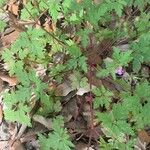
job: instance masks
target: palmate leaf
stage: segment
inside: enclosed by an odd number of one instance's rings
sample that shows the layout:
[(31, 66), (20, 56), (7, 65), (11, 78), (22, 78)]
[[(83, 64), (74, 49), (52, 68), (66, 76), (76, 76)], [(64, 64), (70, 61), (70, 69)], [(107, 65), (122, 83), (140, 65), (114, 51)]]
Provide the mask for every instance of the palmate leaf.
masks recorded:
[(54, 66), (50, 68), (50, 74), (51, 76), (55, 76), (62, 72), (66, 69), (66, 66), (62, 64), (58, 64), (54, 65)]
[(22, 61), (18, 61), (15, 63), (14, 70), (14, 71), (20, 83), (21, 81), (22, 85), (26, 86), (27, 88), (30, 84), (30, 81), (27, 73), (23, 68), (23, 62)]
[(137, 72), (140, 70), (141, 66), (141, 64), (145, 62), (145, 63), (149, 63), (150, 61), (150, 55), (149, 51), (150, 43), (150, 33), (148, 32), (146, 33), (144, 33), (140, 38), (138, 42), (134, 42), (131, 44), (131, 48), (129, 49), (133, 50), (132, 56), (133, 58), (133, 69), (136, 73)]
[(69, 60), (68, 59), (67, 67), (69, 70), (72, 69), (76, 69), (78, 65), (77, 60), (77, 58), (73, 58)]
[(104, 129), (104, 133), (107, 137), (111, 137), (114, 141), (116, 139), (120, 142), (125, 142), (125, 137), (126, 133), (128, 135), (132, 135), (133, 137), (134, 133), (134, 132), (131, 126), (129, 126), (131, 125), (127, 123), (126, 120), (116, 120), (114, 115), (112, 111), (111, 112), (103, 113), (99, 113), (98, 111), (97, 115), (98, 119), (102, 122), (102, 126)]
[(86, 60), (88, 59), (84, 56), (83, 57), (80, 49), (72, 40), (68, 40), (70, 41), (66, 41), (68, 45), (69, 46), (68, 51), (71, 57), (71, 59), (69, 60), (67, 65), (69, 69), (74, 69), (78, 67), (85, 72), (87, 72), (87, 64)]
[(150, 85), (148, 81), (146, 80), (136, 86), (135, 93), (134, 94), (138, 96), (140, 98), (145, 98), (145, 100), (150, 100), (150, 94), (149, 89), (150, 91)]
[(86, 28), (83, 30), (82, 28), (79, 32), (78, 35), (82, 37), (81, 40), (81, 42), (84, 48), (86, 48), (87, 44), (88, 46), (89, 40), (89, 34), (91, 31), (91, 30)]
[(43, 91), (40, 95), (40, 101), (41, 107), (38, 109), (37, 114), (39, 114), (45, 117), (46, 117), (51, 113), (57, 113), (61, 111), (62, 107), (61, 108), (60, 98), (58, 97), (49, 96), (46, 92)]
[(143, 127), (149, 124), (149, 120), (148, 117), (149, 119), (148, 111), (150, 108), (149, 102), (150, 104), (149, 92), (148, 92), (150, 88), (150, 86), (148, 82), (146, 81), (143, 82), (138, 84), (136, 87), (135, 92), (134, 90), (134, 95), (132, 95), (129, 93), (122, 94), (123, 102), (122, 104), (127, 112), (128, 112), (128, 114), (132, 115), (132, 119), (135, 123), (137, 125), (135, 125), (137, 129), (141, 128), (145, 128)]
[(12, 52), (18, 54), (19, 52), (20, 59), (24, 59), (27, 56), (31, 57), (30, 58), (35, 60), (36, 59), (43, 59), (45, 56), (44, 49), (44, 45), (45, 47), (46, 42), (47, 41), (43, 40), (44, 32), (42, 29), (34, 29), (30, 27), (29, 27), (27, 31), (28, 32), (22, 32), (19, 37), (16, 41), (17, 42), (14, 42), (11, 48), (11, 50)]
[(135, 6), (137, 6), (141, 11), (143, 9), (146, 3), (150, 4), (150, 1), (148, 0), (141, 1), (139, 0), (135, 0), (133, 1)]
[(94, 26), (97, 27), (100, 16), (99, 18), (100, 15), (97, 13), (99, 9), (97, 9), (99, 8), (91, 5), (89, 8), (88, 13), (87, 11), (87, 16), (85, 16), (88, 21)]
[[(31, 126), (30, 120), (30, 116), (29, 118), (28, 114), (30, 110), (30, 108), (25, 105), (25, 101), (27, 100), (26, 98), (30, 95), (26, 95), (24, 98), (21, 92), (20, 94), (21, 91), (18, 90), (15, 94), (15, 92), (10, 93), (12, 94), (6, 93), (4, 95), (4, 103), (6, 106), (6, 108), (4, 110), (4, 115), (6, 120), (13, 121), (17, 121), (22, 124), (24, 124), (30, 126)], [(26, 94), (28, 94), (27, 92)]]
[(145, 13), (142, 13), (139, 18), (136, 19), (134, 24), (135, 24), (136, 27), (138, 31), (144, 33), (145, 32), (146, 33), (149, 29), (150, 25), (149, 18), (150, 20), (150, 15)]
[(138, 72), (141, 68), (141, 64), (143, 63), (144, 59), (144, 57), (142, 55), (137, 53), (138, 54), (134, 54), (134, 58), (132, 63), (133, 65), (133, 70), (134, 72)]
[(82, 77), (79, 71), (75, 71), (74, 73), (70, 75), (69, 79), (71, 80), (71, 85), (73, 89), (79, 89), (80, 87), (80, 81)]
[(82, 70), (86, 73), (87, 73), (88, 68), (86, 60), (88, 59), (84, 56), (80, 56), (78, 60), (78, 65), (81, 69)]
[(113, 51), (113, 56), (112, 57), (115, 62), (119, 64), (121, 65), (119, 66), (127, 66), (130, 61), (132, 60), (132, 56), (131, 55), (132, 51), (129, 51), (129, 50), (125, 52), (121, 52), (121, 50), (115, 47), (113, 49), (114, 53)]
[(104, 134), (108, 137), (111, 137), (113, 140), (113, 138), (117, 138), (118, 140), (123, 142), (123, 138), (124, 134), (119, 129), (116, 125), (114, 121), (116, 120), (113, 118), (113, 114), (111, 112), (109, 113), (99, 113), (98, 111), (97, 115), (98, 119), (102, 122), (102, 126), (104, 131), (103, 130)]
[(38, 140), (39, 139), (40, 146), (42, 149), (43, 150), (50, 150), (49, 145), (48, 138), (47, 140), (46, 136), (39, 134)]
[(135, 116), (140, 113), (141, 109), (142, 111), (142, 106), (140, 102), (140, 98), (139, 100), (138, 96), (131, 96), (127, 97), (124, 97), (123, 102), (122, 106), (123, 104), (125, 106), (127, 111), (130, 112)]
[(150, 118), (149, 120), (150, 116), (150, 112), (149, 114), (150, 106), (150, 102), (148, 102), (145, 106), (144, 104), (142, 111), (137, 118), (137, 124), (139, 128), (144, 128), (145, 126), (149, 126), (150, 124)]
[(73, 74), (70, 75), (69, 78), (70, 79), (72, 88), (75, 90), (82, 88), (87, 88), (89, 86), (88, 79), (86, 77), (82, 77), (82, 76), (79, 71), (74, 71)]
[(45, 3), (49, 4), (49, 10), (48, 8), (49, 13), (52, 17), (52, 19), (56, 22), (60, 9), (60, 0), (49, 0)]
[(114, 9), (116, 13), (119, 17), (121, 17), (123, 10), (124, 6), (126, 6), (126, 4), (127, 4), (125, 0), (119, 0), (116, 2), (113, 1), (115, 0), (112, 0), (111, 6), (113, 6), (112, 9)]
[(115, 105), (114, 104), (112, 109), (113, 113), (113, 114), (116, 120), (126, 120), (128, 117), (128, 111), (125, 106), (120, 103), (119, 103)]
[(5, 49), (2, 53), (2, 58), (7, 65), (8, 65), (8, 69), (6, 70), (9, 70), (9, 74), (12, 75), (15, 73), (15, 69), (14, 71), (15, 65), (15, 60), (13, 59), (14, 55), (13, 57), (14, 54), (11, 50), (7, 49)]
[(41, 147), (41, 149), (46, 150), (52, 149), (53, 150), (71, 150), (72, 146), (73, 148), (74, 146), (70, 140), (69, 139), (69, 135), (67, 134), (67, 130), (63, 128), (64, 124), (62, 117), (57, 117), (57, 118), (53, 120), (52, 125), (52, 129), (55, 130), (51, 133), (49, 133), (48, 138), (44, 138), (46, 137), (42, 135), (39, 135), (39, 140)]
[(96, 88), (91, 91), (93, 92), (95, 96), (94, 101), (94, 107), (95, 109), (99, 107), (100, 106), (102, 106), (103, 108), (103, 106), (107, 108), (108, 110), (111, 100), (111, 99), (113, 95), (114, 94), (110, 91), (106, 90), (104, 86), (99, 87), (101, 88)]
[(53, 104), (54, 106), (53, 102), (54, 103), (52, 98), (51, 98), (45, 93), (44, 92), (41, 96), (40, 103), (41, 101), (41, 107), (38, 111), (37, 113), (43, 116), (47, 116), (49, 113), (53, 112)]
[(23, 42), (21, 46), (25, 49), (29, 49), (27, 50), (31, 52), (29, 54), (31, 58), (35, 60), (36, 59), (40, 59), (40, 60), (44, 58), (45, 58), (44, 52), (44, 48), (46, 44), (45, 42), (47, 41), (42, 40), (42, 39), (44, 35), (44, 31), (42, 29), (38, 29), (28, 28), (27, 33), (25, 33), (25, 32), (21, 34), (21, 40), (19, 42), (23, 41), (25, 40), (23, 39), (27, 39), (28, 42), (26, 44)]
[(107, 142), (101, 137), (100, 139), (100, 143), (99, 146), (100, 144), (100, 149), (103, 150), (111, 150), (115, 148), (112, 144)]
[(16, 110), (12, 110), (8, 108), (7, 110), (7, 107), (4, 111), (4, 115), (6, 120), (13, 121), (13, 122), (16, 121), (22, 124), (29, 126), (31, 126), (31, 119), (28, 114), (29, 110), (30, 109), (26, 106), (20, 105), (19, 106), (18, 105), (19, 109), (15, 111)]
[(115, 150), (113, 149), (117, 150), (121, 150), (119, 149), (124, 150), (133, 150), (133, 145), (135, 145), (136, 141), (136, 140), (131, 139), (131, 140), (125, 143), (121, 143), (117, 140), (114, 140), (110, 139), (107, 141), (103, 140), (105, 139), (100, 138), (100, 142), (99, 146), (101, 150)]
[(69, 48), (67, 49), (69, 53), (73, 58), (77, 58), (81, 56), (81, 52), (79, 47), (71, 40), (65, 42), (68, 44)]
[[(29, 2), (24, 6), (26, 7), (21, 10), (21, 19), (24, 20), (29, 20), (30, 18), (34, 19), (32, 17), (37, 17), (35, 16), (39, 15), (39, 13), (37, 9), (33, 6), (31, 1), (27, 1)], [(31, 15), (32, 15), (33, 16), (31, 16)]]
[(114, 46), (113, 51), (112, 59), (110, 58), (106, 58), (104, 61), (104, 62), (106, 66), (107, 67), (103, 69), (99, 69), (98, 73), (97, 71), (97, 76), (100, 77), (105, 77), (109, 75), (110, 75), (114, 78), (112, 79), (116, 79), (116, 70), (120, 67), (127, 66), (129, 62), (133, 59), (131, 55), (132, 51), (121, 52), (121, 50), (115, 47)]

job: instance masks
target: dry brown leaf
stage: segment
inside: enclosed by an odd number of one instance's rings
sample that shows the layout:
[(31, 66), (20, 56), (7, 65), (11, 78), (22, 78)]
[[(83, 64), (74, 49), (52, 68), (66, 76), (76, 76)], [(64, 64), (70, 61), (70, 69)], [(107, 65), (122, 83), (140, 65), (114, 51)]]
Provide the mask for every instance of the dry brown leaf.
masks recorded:
[(12, 144), (14, 145), (10, 146), (9, 150), (25, 150), (24, 146), (23, 145), (20, 141), (21, 140), (17, 140)]
[(116, 46), (118, 48), (123, 52), (127, 51), (129, 47), (129, 44), (124, 44)]
[(50, 130), (51, 130), (52, 126), (51, 123), (51, 119), (45, 118), (43, 116), (39, 115), (34, 115), (33, 118), (34, 121), (38, 122), (43, 125)]
[(7, 35), (2, 37), (2, 43), (4, 47), (9, 47), (19, 36), (20, 32), (15, 30), (15, 31)]
[(14, 14), (14, 15), (18, 15), (18, 5), (14, 4), (13, 5), (12, 4), (8, 10)]
[(64, 82), (64, 83), (57, 86), (55, 90), (55, 95), (58, 96), (65, 96), (71, 92), (72, 91), (74, 90), (71, 88), (71, 84), (67, 82)]
[(9, 83), (9, 86), (16, 86), (18, 83), (18, 81), (16, 77), (10, 77), (6, 75), (0, 75), (0, 79), (1, 79), (6, 82)]
[(19, 8), (20, 2), (18, 1), (17, 3), (16, 0), (10, 0), (7, 6), (6, 7), (8, 11), (17, 16), (18, 16)]
[(141, 141), (146, 143), (147, 146), (150, 142), (150, 137), (145, 130), (142, 130), (138, 132), (138, 136)]
[[(85, 94), (86, 93), (87, 93), (91, 90), (90, 87), (91, 86), (86, 86), (88, 87), (79, 88), (76, 94), (81, 96)], [(92, 88), (94, 87), (93, 85)]]
[(62, 112), (65, 122), (69, 122), (72, 117), (75, 119), (76, 119), (79, 113), (79, 109), (77, 105), (77, 100), (74, 96), (74, 98), (71, 98), (66, 105), (62, 108)]
[(2, 123), (3, 119), (3, 108), (1, 104), (0, 105), (0, 125)]
[(45, 25), (43, 25), (45, 30), (48, 32), (54, 32), (56, 29), (55, 24), (54, 26), (53, 21), (52, 23), (50, 18), (48, 18), (44, 24)]
[(140, 130), (142, 131), (138, 131), (138, 137), (135, 145), (134, 146), (134, 150), (145, 150), (148, 148), (146, 148), (150, 142), (150, 137), (146, 131), (144, 130)]
[(91, 147), (88, 147), (88, 144), (82, 142), (78, 142), (76, 146), (75, 145), (75, 150), (95, 150)]

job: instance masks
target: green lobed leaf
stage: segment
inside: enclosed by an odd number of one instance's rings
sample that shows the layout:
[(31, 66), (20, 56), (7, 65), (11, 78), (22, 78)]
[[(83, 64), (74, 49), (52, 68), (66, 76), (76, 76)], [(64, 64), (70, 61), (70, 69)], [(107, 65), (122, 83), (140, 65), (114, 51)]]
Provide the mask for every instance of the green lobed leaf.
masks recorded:
[(74, 146), (72, 143), (69, 139), (69, 137), (67, 133), (67, 130), (63, 128), (64, 123), (62, 117), (57, 117), (57, 118), (53, 120), (52, 125), (52, 127), (54, 131), (51, 133), (49, 133), (48, 138), (46, 138), (42, 135), (39, 135), (39, 140), (41, 147), (41, 149), (47, 150), (49, 149), (60, 150), (64, 149), (62, 150), (71, 150), (72, 146), (73, 148)]

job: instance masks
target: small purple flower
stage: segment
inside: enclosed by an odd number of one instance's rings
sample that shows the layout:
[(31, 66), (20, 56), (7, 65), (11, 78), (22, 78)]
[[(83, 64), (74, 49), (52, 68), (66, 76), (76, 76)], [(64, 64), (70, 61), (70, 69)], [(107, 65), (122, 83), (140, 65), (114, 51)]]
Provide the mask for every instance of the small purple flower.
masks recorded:
[(124, 67), (118, 67), (116, 70), (116, 74), (120, 76), (124, 75), (125, 71), (123, 68)]

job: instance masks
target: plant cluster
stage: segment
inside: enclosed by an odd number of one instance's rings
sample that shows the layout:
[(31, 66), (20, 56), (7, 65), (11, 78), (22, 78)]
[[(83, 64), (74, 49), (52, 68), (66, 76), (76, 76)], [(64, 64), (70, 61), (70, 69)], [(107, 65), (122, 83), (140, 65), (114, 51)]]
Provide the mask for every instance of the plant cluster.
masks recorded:
[[(90, 71), (90, 67), (94, 68), (95, 72), (95, 77), (101, 80), (110, 78), (114, 84), (118, 87), (116, 91), (104, 85), (89, 89), (93, 96), (92, 103), (92, 109), (95, 111), (94, 116), (102, 127), (105, 137), (100, 137), (99, 144), (100, 149), (109, 150), (117, 149), (120, 150), (128, 150), (133, 149), (137, 136), (137, 132), (150, 125), (150, 93), (149, 76), (144, 76), (142, 68), (144, 66), (149, 67), (150, 57), (149, 49), (150, 47), (150, 21), (149, 23), (150, 15), (148, 11), (150, 3), (149, 0), (96, 0), (31, 0), (25, 1), (19, 0), (15, 3), (22, 6), (17, 15), (9, 10), (9, 14), (12, 13), (16, 19), (25, 22), (35, 22), (31, 25), (16, 25), (18, 28), (22, 26), (23, 29), (16, 40), (9, 48), (5, 48), (2, 53), (2, 58), (6, 65), (10, 76), (16, 76), (19, 82), (18, 86), (3, 94), (3, 101), (5, 106), (4, 115), (6, 120), (18, 122), (32, 127), (32, 111), (36, 103), (40, 103), (38, 110), (34, 113), (48, 117), (50, 113), (54, 119), (52, 125), (53, 132), (48, 135), (39, 135), (39, 139), (42, 149), (69, 150), (74, 146), (69, 138), (67, 131), (64, 127), (64, 123), (62, 117), (58, 115), (61, 109), (61, 103), (59, 98), (55, 96), (54, 92), (44, 80), (36, 72), (36, 67), (40, 65), (47, 70), (47, 74), (50, 80), (59, 83), (63, 83), (63, 79), (69, 73), (75, 73), (69, 77), (72, 82), (73, 89), (87, 86), (91, 80), (87, 77)], [(98, 63), (94, 64), (88, 62), (90, 52), (94, 50), (102, 42), (108, 39), (111, 39), (111, 49), (108, 53), (107, 44), (104, 50), (98, 49), (95, 53), (103, 59)], [(128, 41), (128, 48), (124, 51), (116, 45), (122, 41)], [(56, 62), (55, 57), (58, 54), (63, 54), (64, 58), (63, 62)], [(0, 22), (0, 31), (3, 32), (8, 24), (2, 20)], [(115, 74), (120, 66), (126, 72), (119, 77)], [(6, 4), (6, 1), (0, 0), (0, 7)]]

